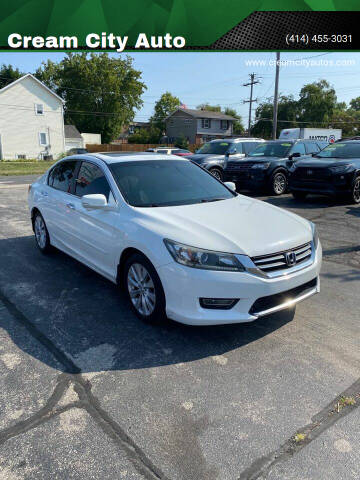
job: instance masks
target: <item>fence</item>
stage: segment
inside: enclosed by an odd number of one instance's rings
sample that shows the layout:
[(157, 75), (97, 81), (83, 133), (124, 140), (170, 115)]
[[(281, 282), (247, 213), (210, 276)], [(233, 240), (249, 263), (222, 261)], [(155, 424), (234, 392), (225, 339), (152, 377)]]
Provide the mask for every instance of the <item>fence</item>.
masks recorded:
[[(87, 144), (86, 147), (88, 151), (92, 153), (99, 152), (138, 152), (145, 151), (149, 148), (158, 148), (162, 146), (158, 144), (132, 144), (128, 143), (126, 144)], [(193, 152), (200, 146), (198, 145), (189, 145), (188, 149)], [(167, 147), (174, 147), (173, 143), (166, 146)]]

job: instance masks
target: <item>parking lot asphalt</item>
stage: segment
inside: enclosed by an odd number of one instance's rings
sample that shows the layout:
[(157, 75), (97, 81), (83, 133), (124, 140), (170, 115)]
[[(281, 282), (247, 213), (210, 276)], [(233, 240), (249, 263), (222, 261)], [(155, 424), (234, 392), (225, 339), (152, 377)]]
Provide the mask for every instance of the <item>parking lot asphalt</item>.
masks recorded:
[(27, 186), (35, 177), (0, 177), (0, 480), (39, 479), (92, 479), (245, 480), (255, 479), (288, 480), (360, 479), (359, 421), (360, 389), (360, 207), (316, 196), (301, 202), (294, 201), (290, 195), (259, 198), (308, 218), (317, 224), (324, 251), (320, 294), (298, 305), (296, 309), (267, 317), (252, 323), (211, 327), (189, 327), (171, 322), (163, 327), (146, 326), (132, 314), (117, 287), (71, 258), (57, 251), (44, 257), (35, 246), (27, 208)]

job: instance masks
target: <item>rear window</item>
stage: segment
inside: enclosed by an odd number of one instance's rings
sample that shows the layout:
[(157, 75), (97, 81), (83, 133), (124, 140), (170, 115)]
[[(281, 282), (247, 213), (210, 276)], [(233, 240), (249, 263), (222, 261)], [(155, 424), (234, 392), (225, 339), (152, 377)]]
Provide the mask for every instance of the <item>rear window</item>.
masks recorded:
[(75, 161), (64, 161), (59, 164), (50, 172), (48, 180), (48, 185), (58, 190), (63, 191), (67, 193), (71, 192), (74, 176), (75, 171), (77, 162)]

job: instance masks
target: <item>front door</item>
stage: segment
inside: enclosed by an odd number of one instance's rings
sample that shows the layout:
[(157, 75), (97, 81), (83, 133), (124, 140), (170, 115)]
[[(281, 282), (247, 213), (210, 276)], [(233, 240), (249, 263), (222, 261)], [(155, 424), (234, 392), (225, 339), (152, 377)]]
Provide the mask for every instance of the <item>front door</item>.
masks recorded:
[[(82, 161), (75, 183), (74, 194), (72, 198), (72, 207), (68, 214), (69, 222), (71, 223), (73, 233), (76, 238), (74, 244), (76, 249), (75, 253), (89, 265), (108, 277), (115, 278), (117, 266), (115, 261), (117, 249), (115, 239), (115, 230), (114, 226), (118, 220), (118, 214), (117, 205), (112, 193), (107, 179), (101, 168), (92, 162)], [(92, 209), (84, 208), (81, 201), (81, 196), (89, 194), (104, 194), (111, 209)]]

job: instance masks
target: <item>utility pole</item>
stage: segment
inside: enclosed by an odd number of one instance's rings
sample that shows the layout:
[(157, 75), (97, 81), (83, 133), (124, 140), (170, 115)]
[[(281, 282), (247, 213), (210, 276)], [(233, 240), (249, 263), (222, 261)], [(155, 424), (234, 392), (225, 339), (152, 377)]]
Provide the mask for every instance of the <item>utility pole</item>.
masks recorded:
[(273, 139), (276, 140), (277, 129), (278, 117), (278, 91), (279, 81), (280, 59), (280, 52), (276, 52), (276, 63), (275, 84), (274, 96), (273, 113)]
[(243, 86), (250, 86), (250, 99), (248, 100), (244, 100), (243, 103), (249, 103), (249, 110), (248, 129), (248, 137), (250, 137), (251, 121), (252, 107), (252, 103), (257, 101), (257, 99), (253, 99), (253, 86), (256, 84), (261, 83), (256, 78), (256, 74), (251, 72), (250, 77), (250, 82), (243, 84)]

